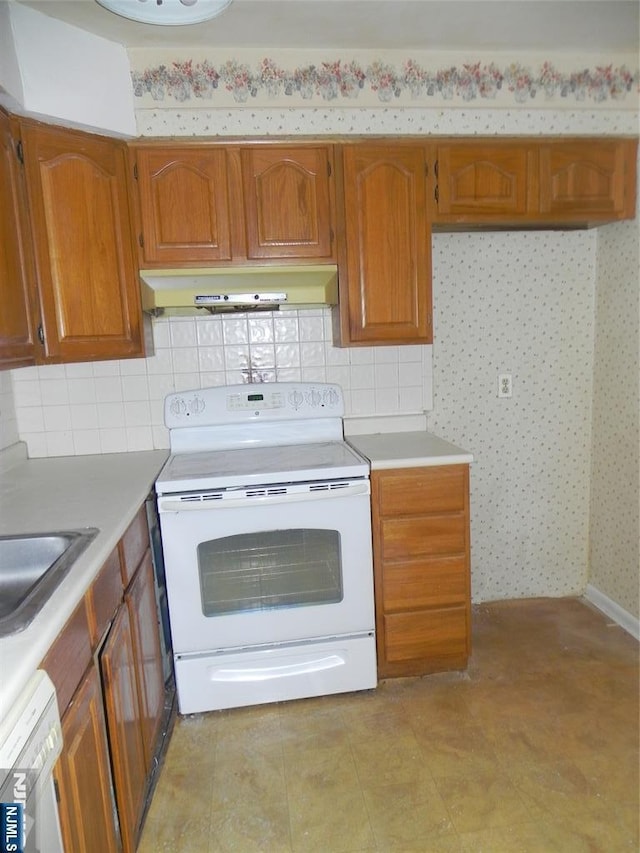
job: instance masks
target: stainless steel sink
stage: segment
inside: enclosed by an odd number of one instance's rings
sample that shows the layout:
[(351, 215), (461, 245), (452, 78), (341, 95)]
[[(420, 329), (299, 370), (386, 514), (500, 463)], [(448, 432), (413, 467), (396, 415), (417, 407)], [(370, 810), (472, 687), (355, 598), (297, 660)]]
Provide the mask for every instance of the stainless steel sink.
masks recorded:
[(82, 529), (12, 536), (0, 536), (0, 636), (16, 633), (27, 627), (69, 571), (74, 562), (99, 532), (97, 528)]

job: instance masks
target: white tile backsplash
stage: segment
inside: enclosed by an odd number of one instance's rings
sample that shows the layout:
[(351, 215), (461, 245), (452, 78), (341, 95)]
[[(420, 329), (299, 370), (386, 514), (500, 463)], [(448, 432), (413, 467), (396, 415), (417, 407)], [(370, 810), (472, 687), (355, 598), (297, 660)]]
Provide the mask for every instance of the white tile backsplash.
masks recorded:
[(11, 371), (0, 372), (0, 450), (9, 447), (14, 444), (19, 440), (19, 427), (14, 397), (14, 386), (12, 380)]
[(168, 435), (163, 422), (164, 396), (177, 390), (247, 382), (251, 371), (253, 381), (309, 381), (336, 382), (344, 389), (347, 414), (369, 415), (423, 411), (431, 405), (431, 346), (337, 348), (332, 345), (330, 309), (307, 310), (195, 318), (162, 318), (153, 320), (154, 354), (145, 359), (65, 365), (49, 365), (12, 371), (17, 425), (31, 457), (161, 448), (168, 447)]

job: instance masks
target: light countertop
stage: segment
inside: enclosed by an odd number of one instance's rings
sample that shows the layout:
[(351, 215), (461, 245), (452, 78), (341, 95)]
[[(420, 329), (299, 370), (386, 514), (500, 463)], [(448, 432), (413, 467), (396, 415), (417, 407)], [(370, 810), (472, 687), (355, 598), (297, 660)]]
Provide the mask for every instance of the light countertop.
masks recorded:
[(412, 431), (354, 435), (347, 436), (348, 443), (369, 460), (372, 470), (472, 463), (473, 459), (472, 454), (444, 440), (425, 431)]
[(89, 527), (98, 527), (99, 533), (80, 556), (49, 600), (26, 629), (15, 634), (0, 638), (0, 721), (42, 660), (46, 653), (145, 500), (167, 456), (167, 451), (149, 451), (83, 456), (26, 459), (17, 445), (0, 454), (0, 531), (0, 535), (46, 532)]

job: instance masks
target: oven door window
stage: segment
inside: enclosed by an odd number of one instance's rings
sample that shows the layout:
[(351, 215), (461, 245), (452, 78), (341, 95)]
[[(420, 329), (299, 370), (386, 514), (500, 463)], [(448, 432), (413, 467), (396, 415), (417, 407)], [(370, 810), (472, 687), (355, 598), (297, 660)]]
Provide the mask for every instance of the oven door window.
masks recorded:
[(255, 610), (265, 610), (339, 603), (343, 597), (340, 532), (333, 530), (300, 528), (241, 534), (214, 539), (197, 545), (197, 556), (203, 614), (208, 617)]

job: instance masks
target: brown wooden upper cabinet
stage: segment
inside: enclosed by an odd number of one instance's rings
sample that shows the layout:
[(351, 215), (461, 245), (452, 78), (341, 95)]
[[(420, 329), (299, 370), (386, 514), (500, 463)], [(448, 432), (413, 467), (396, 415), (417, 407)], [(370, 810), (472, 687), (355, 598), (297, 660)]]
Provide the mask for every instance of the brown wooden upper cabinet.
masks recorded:
[(31, 310), (34, 303), (32, 262), (29, 243), (25, 238), (27, 231), (27, 212), (26, 191), (21, 170), (16, 132), (12, 128), (13, 119), (0, 110), (0, 305), (0, 363), (5, 369), (35, 364), (37, 345), (34, 335), (36, 324), (32, 320)]
[(542, 215), (557, 221), (610, 221), (634, 217), (636, 206), (636, 160), (637, 140), (625, 139), (578, 139), (580, 140), (544, 142), (540, 148), (540, 210)]
[(44, 352), (39, 361), (81, 361), (129, 357), (143, 354), (139, 285), (134, 262), (131, 221), (127, 188), (127, 161), (125, 144), (111, 138), (25, 120), (20, 122), (21, 148), (24, 164), (28, 200), (30, 239), (34, 254), (41, 330)]
[(189, 148), (177, 146), (170, 148), (135, 148), (135, 155), (142, 231), (141, 250), (143, 263), (179, 264), (186, 262), (208, 263), (218, 261), (231, 260), (231, 233), (226, 151), (221, 148)]
[(536, 169), (536, 153), (532, 146), (525, 143), (478, 142), (471, 140), (467, 142), (455, 142), (436, 145), (434, 170), (435, 182), (436, 220), (462, 222), (480, 220), (484, 222), (524, 217), (531, 213), (535, 203)]
[(213, 263), (222, 265), (295, 261), (315, 263), (334, 260), (333, 221), (334, 197), (333, 182), (333, 148), (326, 145), (301, 146), (265, 145), (244, 147), (212, 145), (165, 145), (143, 144), (132, 146), (137, 184), (141, 236), (140, 261), (145, 266), (196, 266)]
[(244, 207), (246, 219), (247, 255), (249, 259), (282, 258), (329, 260), (333, 259), (333, 232), (332, 153), (326, 146), (305, 148), (255, 147), (241, 150)]
[(431, 289), (431, 230), (427, 210), (427, 149), (423, 144), (380, 143), (344, 145), (342, 149), (341, 172), (343, 207), (339, 212), (344, 239), (340, 240), (340, 310), (337, 316), (336, 339), (343, 345), (430, 343), (432, 338)]
[(434, 161), (433, 222), (435, 227), (502, 225), (506, 227), (589, 226), (634, 217), (636, 202), (636, 162), (637, 140), (622, 138), (534, 139), (520, 140), (472, 139), (433, 141)]

